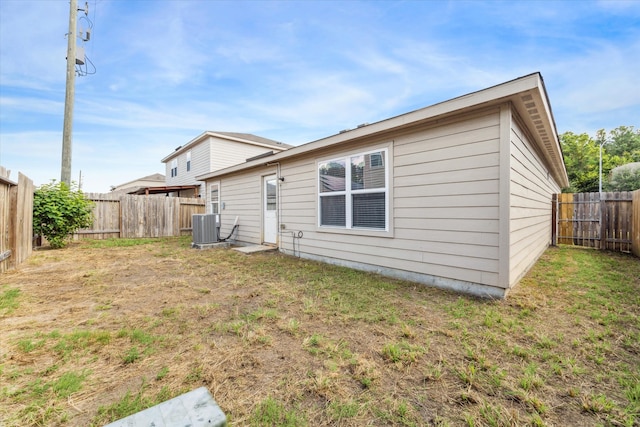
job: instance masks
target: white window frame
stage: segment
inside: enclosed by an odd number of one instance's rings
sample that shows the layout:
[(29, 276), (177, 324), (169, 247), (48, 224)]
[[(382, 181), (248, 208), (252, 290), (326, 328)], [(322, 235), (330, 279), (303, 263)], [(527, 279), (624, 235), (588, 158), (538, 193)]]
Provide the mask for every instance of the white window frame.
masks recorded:
[(179, 159), (175, 158), (171, 160), (171, 176), (172, 178), (177, 176), (178, 174), (178, 160)]
[[(211, 182), (209, 188), (209, 200), (211, 212), (213, 214), (220, 214), (221, 205), (220, 200), (220, 183), (218, 182)], [(217, 196), (218, 194), (217, 201), (213, 201), (213, 196), (214, 186), (217, 190)], [(217, 210), (213, 207), (217, 205)]]
[[(316, 166), (317, 194), (317, 229), (320, 231), (336, 231), (353, 233), (358, 234), (368, 234), (379, 235), (385, 233), (389, 234), (391, 231), (390, 223), (391, 199), (390, 178), (391, 170), (390, 151), (389, 147), (384, 147), (360, 152), (354, 152), (317, 161)], [(385, 166), (385, 186), (371, 189), (359, 189), (355, 190), (351, 189), (351, 158), (380, 152), (384, 152)], [(378, 193), (385, 193), (385, 228), (377, 228), (353, 227), (352, 223), (353, 215), (353, 209), (352, 196), (357, 194)], [(320, 165), (332, 162), (341, 162), (342, 160), (345, 164), (345, 190), (341, 191), (321, 192), (322, 184), (320, 181)], [(329, 196), (340, 196), (345, 195), (345, 226), (325, 225), (321, 225), (321, 198)]]
[(188, 151), (186, 154), (186, 171), (189, 172), (191, 171), (191, 151)]

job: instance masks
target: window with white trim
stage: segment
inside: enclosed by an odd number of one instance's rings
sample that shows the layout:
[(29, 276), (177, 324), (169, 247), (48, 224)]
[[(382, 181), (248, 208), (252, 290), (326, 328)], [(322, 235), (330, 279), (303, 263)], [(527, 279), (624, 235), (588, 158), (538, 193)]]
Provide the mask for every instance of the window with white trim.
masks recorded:
[(210, 188), (211, 202), (211, 213), (214, 214), (219, 214), (220, 212), (220, 205), (219, 188), (219, 184), (217, 183), (213, 183)]
[(177, 158), (176, 158), (171, 161), (171, 177), (176, 177), (178, 174), (178, 162)]
[(186, 154), (186, 170), (188, 173), (191, 169), (191, 151), (188, 151)]
[(388, 168), (386, 164), (387, 149), (370, 152), (366, 152), (321, 162), (318, 163), (318, 216), (319, 226), (350, 229), (388, 230)]

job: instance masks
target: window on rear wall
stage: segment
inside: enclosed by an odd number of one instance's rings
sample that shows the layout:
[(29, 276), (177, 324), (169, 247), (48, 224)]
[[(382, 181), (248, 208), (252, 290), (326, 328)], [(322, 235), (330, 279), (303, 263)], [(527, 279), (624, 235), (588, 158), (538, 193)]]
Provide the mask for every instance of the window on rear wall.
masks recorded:
[(173, 159), (171, 162), (171, 177), (176, 177), (178, 173), (178, 161), (177, 159)]
[(219, 188), (219, 184), (215, 183), (211, 185), (211, 213), (215, 214), (219, 214), (220, 212), (220, 207)]
[(318, 164), (319, 192), (318, 196), (319, 210), (319, 227), (326, 227), (352, 229), (388, 230), (388, 182), (387, 149), (362, 153), (320, 162)]
[(186, 168), (187, 172), (191, 171), (191, 151), (188, 151), (186, 154)]

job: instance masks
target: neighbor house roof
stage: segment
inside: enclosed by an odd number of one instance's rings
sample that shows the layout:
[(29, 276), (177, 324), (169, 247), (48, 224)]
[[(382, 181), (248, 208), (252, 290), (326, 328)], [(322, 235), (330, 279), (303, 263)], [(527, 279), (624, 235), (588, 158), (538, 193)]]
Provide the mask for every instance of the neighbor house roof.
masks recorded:
[(536, 72), (507, 82), (401, 115), (346, 131), (274, 154), (268, 157), (251, 161), (195, 177), (199, 180), (205, 180), (296, 156), (376, 135), (384, 135), (405, 128), (453, 116), (465, 110), (511, 102), (532, 133), (532, 137), (550, 166), (552, 176), (563, 188), (569, 185), (555, 123), (541, 73)]
[(121, 184), (112, 187), (111, 191), (117, 193), (124, 193), (133, 194), (141, 188), (149, 187), (149, 184), (154, 182), (159, 183), (165, 183), (165, 175), (159, 173), (155, 173), (144, 177), (138, 178), (134, 180)]
[(183, 191), (189, 190), (193, 190), (196, 197), (198, 196), (199, 185), (177, 185), (175, 186), (160, 186), (140, 187), (135, 191), (128, 193), (131, 194), (141, 195), (158, 194), (165, 194)]
[(117, 186), (115, 187), (125, 187), (130, 184), (139, 182), (140, 181), (155, 181), (164, 182), (165, 178), (165, 175), (160, 173), (156, 173), (147, 176), (135, 179)]
[(175, 149), (175, 151), (161, 160), (164, 164), (168, 161), (210, 137), (214, 137), (247, 144), (273, 149), (280, 151), (293, 147), (291, 145), (255, 135), (246, 133), (225, 132), (215, 131), (206, 131), (187, 143), (186, 144)]

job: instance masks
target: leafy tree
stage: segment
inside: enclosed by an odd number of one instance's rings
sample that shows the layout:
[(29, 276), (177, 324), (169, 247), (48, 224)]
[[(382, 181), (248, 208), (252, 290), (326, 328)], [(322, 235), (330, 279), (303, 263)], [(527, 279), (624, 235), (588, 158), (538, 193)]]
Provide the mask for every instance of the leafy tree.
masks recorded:
[(93, 203), (85, 197), (82, 192), (63, 182), (56, 182), (54, 179), (51, 183), (40, 186), (34, 193), (33, 226), (34, 235), (41, 235), (45, 237), (53, 248), (63, 248), (72, 234), (79, 229), (91, 226), (93, 218), (92, 213)]
[(566, 132), (559, 136), (563, 152), (565, 164), (570, 183), (570, 187), (566, 190), (569, 192), (583, 192), (598, 191), (599, 185), (599, 146), (587, 133), (575, 134), (571, 132)]
[(606, 146), (607, 153), (613, 156), (617, 156), (621, 158), (624, 164), (634, 162), (640, 162), (640, 130), (634, 130), (634, 127), (621, 126), (610, 131)]
[[(595, 192), (599, 190), (599, 169), (600, 145), (602, 145), (602, 173), (604, 189), (619, 188), (613, 185), (608, 187), (607, 179), (614, 168), (628, 163), (640, 161), (640, 131), (634, 130), (634, 126), (621, 126), (607, 133), (604, 129), (597, 131), (595, 140), (586, 133), (578, 134), (566, 132), (559, 136), (563, 152), (565, 164), (570, 183), (570, 187), (562, 191), (575, 192)], [(633, 178), (626, 177), (619, 177), (625, 182)]]
[(631, 163), (615, 168), (611, 171), (611, 176), (609, 180), (605, 185), (606, 191), (632, 191), (640, 189), (640, 162)]

